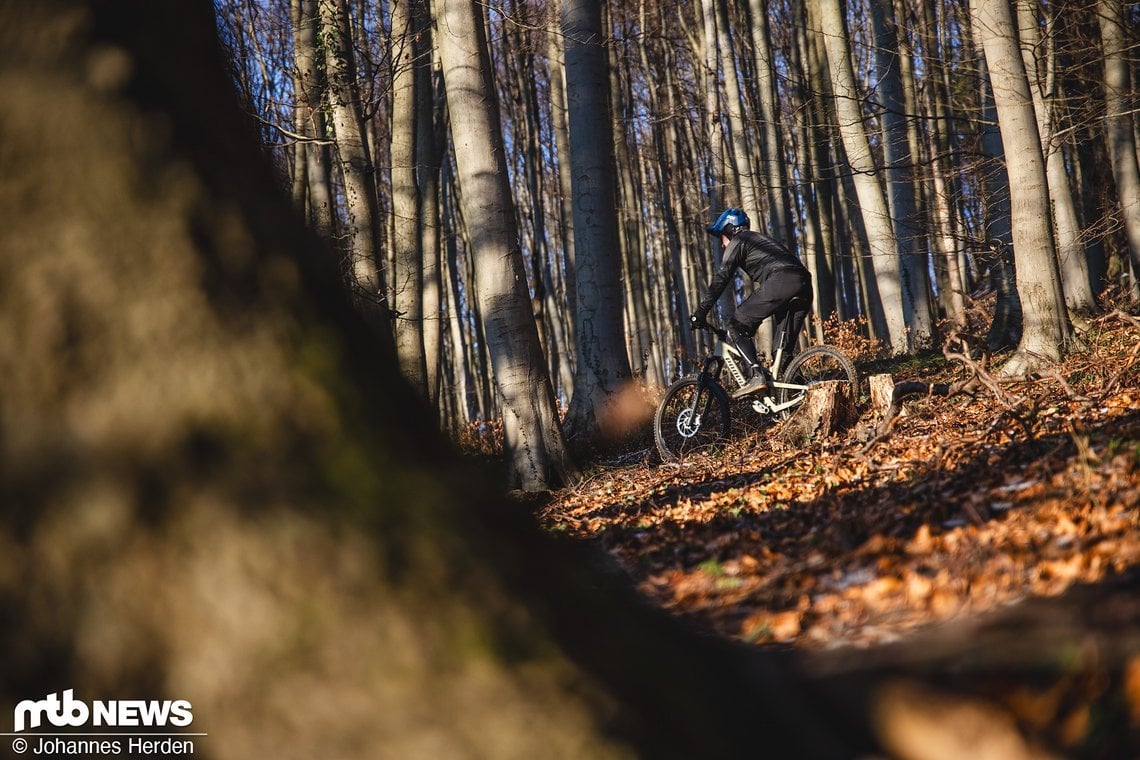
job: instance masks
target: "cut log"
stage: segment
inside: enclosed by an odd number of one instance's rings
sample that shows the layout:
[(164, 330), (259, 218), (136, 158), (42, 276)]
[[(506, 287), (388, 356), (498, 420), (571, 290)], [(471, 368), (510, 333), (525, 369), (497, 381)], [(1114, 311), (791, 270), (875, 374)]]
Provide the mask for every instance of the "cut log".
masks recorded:
[(781, 440), (795, 446), (801, 446), (813, 439), (820, 439), (837, 433), (853, 422), (857, 416), (855, 401), (850, 384), (844, 381), (825, 381), (810, 387), (804, 400), (784, 423), (777, 434)]
[(894, 388), (894, 378), (889, 374), (878, 374), (869, 377), (869, 387), (874, 419), (879, 420), (885, 419), (890, 413)]

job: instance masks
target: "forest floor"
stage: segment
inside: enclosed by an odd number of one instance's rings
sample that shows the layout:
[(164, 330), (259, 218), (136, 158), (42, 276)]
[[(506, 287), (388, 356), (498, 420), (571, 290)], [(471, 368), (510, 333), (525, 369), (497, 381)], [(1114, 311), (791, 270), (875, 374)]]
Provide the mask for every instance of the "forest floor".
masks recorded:
[[(771, 429), (746, 433), (713, 453), (690, 456), (680, 464), (664, 464), (650, 447), (594, 469), (584, 482), (558, 493), (539, 515), (547, 531), (602, 546), (648, 599), (706, 631), (762, 647), (800, 651), (822, 671), (919, 660), (934, 669), (944, 644), (954, 651), (960, 673), (963, 635), (975, 651), (966, 670), (1000, 674), (1013, 664), (1037, 675), (987, 689), (1020, 723), (1046, 736), (1049, 744), (1084, 756), (1140, 752), (1140, 494), (1140, 320), (1119, 311), (1091, 320), (1082, 351), (1072, 353), (1054, 375), (1024, 382), (983, 387), (972, 396), (914, 398), (884, 436), (869, 410), (845, 432), (795, 448), (780, 442)], [(934, 355), (896, 362), (862, 363), (860, 376), (889, 372), (896, 381), (952, 383), (971, 377), (970, 363)], [(1034, 621), (1035, 600), (1070, 598), (1068, 612)]]

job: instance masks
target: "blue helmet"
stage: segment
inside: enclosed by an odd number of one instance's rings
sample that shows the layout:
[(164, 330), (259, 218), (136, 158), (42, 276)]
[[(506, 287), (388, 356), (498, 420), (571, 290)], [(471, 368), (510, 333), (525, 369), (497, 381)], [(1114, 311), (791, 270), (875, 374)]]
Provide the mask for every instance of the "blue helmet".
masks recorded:
[(731, 239), (738, 231), (750, 229), (750, 220), (745, 212), (737, 208), (728, 208), (721, 213), (714, 223), (706, 228), (709, 234), (717, 237), (724, 235)]

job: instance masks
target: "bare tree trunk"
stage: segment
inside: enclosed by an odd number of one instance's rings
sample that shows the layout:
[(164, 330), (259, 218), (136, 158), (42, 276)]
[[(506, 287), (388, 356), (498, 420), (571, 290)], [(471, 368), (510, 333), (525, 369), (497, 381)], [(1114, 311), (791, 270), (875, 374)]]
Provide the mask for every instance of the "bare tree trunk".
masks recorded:
[(490, 62), (480, 6), (469, 0), (446, 0), (434, 9), (440, 57), (444, 74), (464, 216), (475, 261), (476, 285), (487, 341), (494, 365), (494, 380), (501, 402), (510, 481), (514, 487), (529, 491), (549, 489), (573, 480), (577, 476), (563, 439), (552, 388), (531, 308), (506, 164), (498, 107), (490, 76)]
[(1059, 361), (1070, 331), (1054, 246), (1045, 168), (1031, 94), (1017, 40), (1010, 0), (971, 0), (971, 13), (983, 45), (1006, 155), (1016, 155), (1019, 159), (1007, 163), (1011, 200), (1011, 216), (1017, 287), (1023, 309), (1023, 332), (1017, 351), (1003, 368), (1003, 373), (1012, 376), (1024, 375), (1048, 363)]
[(1020, 340), (1022, 325), (1021, 305), (1016, 286), (1013, 256), (1013, 241), (1011, 223), (1010, 188), (1006, 171), (1004, 151), (979, 28), (978, 24), (970, 24), (974, 47), (973, 55), (978, 72), (979, 121), (977, 127), (978, 153), (982, 162), (980, 171), (983, 215), (981, 230), (983, 234), (985, 250), (980, 259), (988, 265), (990, 282), (997, 294), (995, 310), (985, 342), (993, 350), (1016, 346)]
[(1108, 144), (1116, 187), (1116, 192), (1128, 245), (1132, 274), (1132, 296), (1140, 299), (1140, 166), (1138, 162), (1134, 119), (1132, 111), (1134, 100), (1129, 98), (1130, 93), (1135, 94), (1129, 66), (1128, 42), (1123, 19), (1124, 5), (1116, 0), (1099, 0), (1097, 16), (1099, 20), (1104, 60), (1104, 72)]
[(336, 137), (336, 145), (343, 177), (347, 223), (349, 269), (357, 295), (367, 303), (384, 303), (386, 287), (379, 263), (379, 221), (372, 163), (362, 124), (362, 113), (354, 62), (346, 0), (318, 0), (325, 53), (325, 67), (329, 82), (329, 96)]
[(769, 231), (776, 239), (790, 243), (792, 239), (791, 214), (789, 206), (788, 174), (780, 128), (781, 121), (778, 94), (776, 83), (777, 78), (776, 65), (772, 48), (768, 17), (769, 5), (765, 0), (748, 0), (751, 16), (751, 33), (755, 59), (757, 96), (762, 140), (762, 151), (763, 173), (769, 212)]
[(1016, 8), (1023, 61), (1026, 69), (1045, 160), (1059, 265), (1067, 307), (1075, 314), (1086, 314), (1098, 310), (1092, 291), (1079, 222), (1062, 149), (1062, 141), (1057, 135), (1055, 109), (1059, 107), (1055, 89), (1055, 32), (1052, 23), (1049, 38), (1042, 39), (1036, 2), (1030, 4), (1029, 0), (1017, 0)]
[[(703, 125), (706, 142), (708, 201), (707, 214), (711, 220), (728, 203), (729, 187), (723, 130), (720, 92), (719, 49), (719, 32), (717, 22), (716, 6), (717, 0), (701, 0), (702, 16), (702, 36), (704, 103)], [(721, 319), (726, 322), (735, 309), (734, 284), (723, 291), (715, 307)], [(706, 236), (707, 262), (719, 261), (720, 245), (718, 241), (712, 241)]]
[(420, 234), (423, 258), (423, 337), (429, 405), (435, 407), (440, 391), (440, 366), (442, 333), (441, 310), (443, 285), (442, 274), (440, 157), (445, 139), (442, 75), (436, 75), (429, 0), (413, 0), (418, 32), (416, 68), (417, 112), (417, 180), (420, 202)]
[(614, 149), (611, 121), (611, 92), (602, 26), (600, 0), (562, 0), (562, 25), (565, 36), (565, 65), (574, 207), (575, 265), (577, 298), (576, 351), (577, 362), (573, 396), (566, 420), (568, 434), (579, 448), (589, 448), (599, 443), (607, 423), (608, 405), (630, 380), (631, 374), (622, 321), (622, 283)]
[(841, 307), (838, 288), (840, 258), (847, 252), (836, 249), (833, 231), (834, 185), (829, 163), (821, 159), (826, 143), (821, 139), (818, 115), (819, 98), (813, 97), (816, 92), (822, 94), (823, 77), (814, 55), (814, 35), (810, 40), (807, 31), (807, 9), (801, 3), (798, 8), (800, 33), (795, 36), (791, 51), (797, 78), (796, 95), (797, 101), (792, 107), (800, 137), (796, 152), (802, 186), (798, 194), (802, 199), (802, 256), (813, 276), (813, 313), (815, 317), (813, 327), (817, 341), (824, 342), (823, 323), (833, 315), (840, 316), (837, 309)]
[(732, 26), (728, 18), (725, 0), (715, 0), (718, 34), (716, 49), (721, 61), (725, 85), (724, 112), (728, 122), (733, 162), (735, 169), (733, 181), (730, 185), (738, 190), (737, 198), (728, 200), (727, 204), (743, 208), (754, 218), (759, 217), (762, 208), (755, 174), (752, 169), (751, 148), (751, 139), (745, 124), (743, 111), (744, 107), (739, 78)]
[[(662, 114), (658, 88), (650, 88), (646, 94), (651, 112), (660, 116), (651, 123), (655, 161), (646, 162), (660, 189), (661, 197), (659, 206), (664, 226), (664, 243), (668, 251), (668, 270), (671, 275), (671, 287), (666, 289), (671, 308), (665, 312), (672, 316), (669, 326), (680, 344), (682, 357), (695, 357), (696, 351), (692, 332), (688, 327), (690, 313), (689, 296), (683, 271), (681, 237), (674, 208), (674, 171), (680, 172), (681, 167), (672, 162), (668, 146), (676, 150), (675, 138), (667, 138), (667, 134), (673, 134), (673, 113)], [(649, 58), (650, 35), (644, 35), (638, 45), (643, 71), (652, 71)], [(639, 19), (642, 29), (648, 28), (649, 19), (646, 10), (646, 0), (639, 0)], [(671, 98), (671, 87), (667, 82), (664, 87), (667, 103)], [(670, 372), (666, 370), (666, 384), (671, 381)], [(667, 67), (665, 76), (671, 76), (671, 72)]]
[[(561, 30), (561, 14), (558, 0), (551, 0), (547, 13), (548, 40), (547, 57), (549, 64), (550, 110), (551, 128), (554, 134), (557, 159), (558, 213), (561, 260), (558, 281), (561, 285), (558, 329), (562, 338), (558, 342), (560, 384), (568, 402), (572, 396), (573, 380), (576, 358), (574, 354), (577, 301), (573, 225), (573, 198), (564, 68), (564, 42)], [(552, 259), (552, 266), (558, 265)]]
[(294, 60), (298, 71), (304, 115), (304, 128), (301, 133), (314, 141), (304, 144), (304, 159), (306, 168), (308, 208), (315, 232), (331, 240), (336, 234), (334, 195), (332, 189), (332, 163), (327, 138), (326, 120), (323, 105), (327, 85), (319, 64), (317, 42), (320, 24), (316, 0), (300, 0), (299, 15), (294, 32)]
[(871, 15), (874, 34), (877, 63), (878, 92), (882, 106), (883, 139), (889, 207), (892, 213), (897, 246), (900, 253), (906, 295), (903, 299), (904, 309), (909, 304), (913, 310), (908, 320), (910, 345), (925, 350), (934, 344), (934, 317), (931, 305), (927, 257), (922, 249), (910, 144), (899, 51), (897, 26), (894, 16), (893, 0), (872, 0)]
[(860, 107), (861, 97), (857, 87), (850, 57), (848, 35), (839, 0), (819, 0), (820, 18), (840, 132), (849, 163), (854, 174), (853, 179), (870, 248), (871, 267), (875, 275), (875, 293), (870, 295), (882, 304), (887, 330), (886, 339), (891, 351), (898, 354), (908, 351), (908, 337), (905, 320), (904, 295), (898, 245), (891, 222), (888, 204), (879, 179)]
[(390, 146), (391, 168), (393, 272), (390, 278), (393, 303), (397, 353), (403, 374), (424, 399), (428, 397), (426, 357), (423, 336), (424, 254), (421, 235), (421, 200), (417, 184), (417, 116), (422, 113), (418, 103), (419, 98), (430, 97), (430, 93), (418, 91), (422, 83), (416, 72), (417, 58), (424, 53), (414, 0), (393, 0), (390, 7), (392, 29), (389, 49), (392, 66), (392, 110)]

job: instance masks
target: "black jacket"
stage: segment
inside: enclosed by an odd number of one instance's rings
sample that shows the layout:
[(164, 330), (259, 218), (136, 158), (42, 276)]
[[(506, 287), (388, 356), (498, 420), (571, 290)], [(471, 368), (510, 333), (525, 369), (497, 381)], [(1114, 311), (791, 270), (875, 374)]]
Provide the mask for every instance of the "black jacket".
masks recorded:
[(751, 279), (754, 287), (758, 287), (776, 271), (795, 271), (805, 277), (810, 277), (808, 271), (794, 255), (773, 238), (755, 231), (743, 231), (734, 236), (725, 250), (721, 268), (714, 274), (705, 297), (699, 302), (699, 311), (706, 315), (732, 279), (737, 269), (743, 269)]

